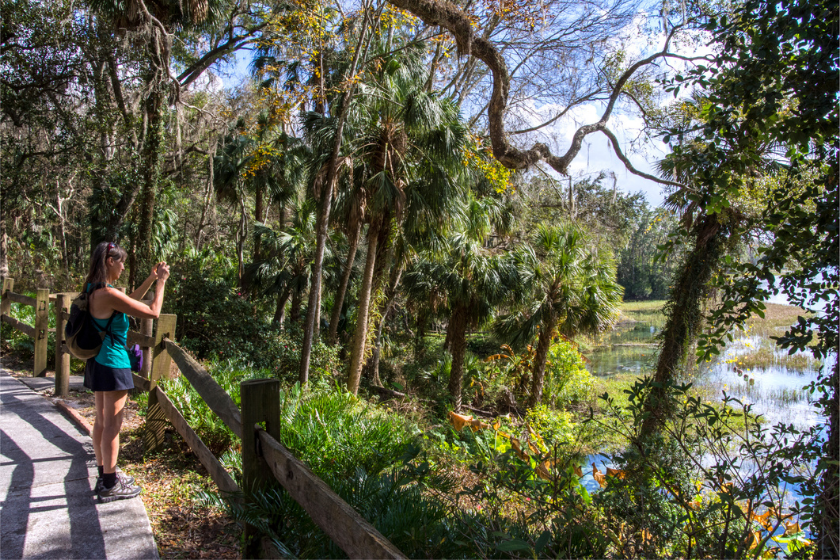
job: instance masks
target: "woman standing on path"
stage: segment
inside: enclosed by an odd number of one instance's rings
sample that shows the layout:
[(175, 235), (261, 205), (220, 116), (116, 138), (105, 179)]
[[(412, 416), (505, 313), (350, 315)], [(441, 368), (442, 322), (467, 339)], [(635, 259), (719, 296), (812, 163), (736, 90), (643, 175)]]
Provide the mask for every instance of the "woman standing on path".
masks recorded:
[[(169, 276), (169, 268), (164, 261), (154, 266), (150, 275), (133, 293), (127, 295), (113, 287), (123, 272), (127, 252), (113, 243), (101, 242), (93, 251), (89, 272), (84, 289), (90, 293), (89, 312), (96, 326), (107, 334), (98, 355), (86, 362), (84, 385), (95, 393), (96, 417), (93, 430), (93, 442), (99, 474), (96, 490), (100, 501), (105, 502), (135, 497), (143, 490), (134, 483), (134, 479), (116, 471), (117, 458), (119, 451), (119, 435), (128, 391), (134, 387), (130, 360), (126, 346), (129, 327), (127, 315), (143, 319), (157, 319), (161, 311), (166, 280)], [(156, 280), (155, 295), (150, 306), (139, 301)]]

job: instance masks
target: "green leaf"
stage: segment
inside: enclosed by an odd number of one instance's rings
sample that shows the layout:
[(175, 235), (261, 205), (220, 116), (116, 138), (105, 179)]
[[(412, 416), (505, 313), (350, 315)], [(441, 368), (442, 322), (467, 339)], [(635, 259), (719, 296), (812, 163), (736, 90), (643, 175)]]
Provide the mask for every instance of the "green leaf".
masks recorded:
[(534, 549), (538, 555), (548, 542), (551, 536), (551, 532), (549, 530), (545, 530), (540, 536), (536, 542)]
[(509, 541), (503, 542), (497, 545), (496, 548), (501, 551), (508, 552), (526, 550), (531, 550), (531, 546), (526, 542), (522, 540), (518, 539), (514, 539)]

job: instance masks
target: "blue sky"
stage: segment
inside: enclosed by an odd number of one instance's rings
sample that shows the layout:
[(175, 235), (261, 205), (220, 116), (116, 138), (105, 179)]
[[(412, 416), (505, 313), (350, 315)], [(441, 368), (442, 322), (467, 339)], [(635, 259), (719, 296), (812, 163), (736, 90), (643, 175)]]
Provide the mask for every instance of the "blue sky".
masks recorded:
[[(663, 204), (664, 192), (662, 185), (630, 173), (609, 146), (607, 137), (598, 132), (587, 137), (580, 152), (569, 168), (574, 179), (597, 174), (601, 171), (612, 171), (617, 177), (619, 190), (630, 193), (642, 192), (650, 204), (657, 206)], [(622, 115), (614, 114), (608, 125), (620, 141), (623, 152), (638, 170), (655, 175), (652, 163), (668, 154), (668, 146), (657, 140), (643, 144), (640, 148), (631, 146), (638, 137), (642, 124), (641, 119)], [(603, 109), (603, 104), (595, 103), (581, 106), (574, 111), (571, 119), (562, 120), (547, 128), (535, 140), (547, 142), (555, 154), (564, 154), (575, 129), (580, 125), (597, 121)], [(236, 51), (234, 61), (221, 67), (220, 77), (224, 88), (232, 88), (239, 85), (248, 77), (252, 51)], [(533, 112), (548, 115), (557, 108), (553, 105), (544, 105)], [(558, 175), (549, 169), (548, 174)], [(525, 146), (534, 140), (529, 139)]]

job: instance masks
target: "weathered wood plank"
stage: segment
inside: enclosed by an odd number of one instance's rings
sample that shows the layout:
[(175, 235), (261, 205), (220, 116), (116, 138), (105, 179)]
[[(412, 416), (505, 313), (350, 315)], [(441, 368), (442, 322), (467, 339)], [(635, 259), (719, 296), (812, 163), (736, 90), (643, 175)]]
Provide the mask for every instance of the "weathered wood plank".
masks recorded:
[(11, 307), (11, 300), (9, 299), (9, 295), (12, 291), (14, 287), (14, 279), (10, 277), (3, 277), (2, 295), (0, 293), (0, 316), (10, 314)]
[[(133, 331), (128, 331), (127, 337), (127, 341), (129, 345), (138, 344), (142, 347), (149, 348), (153, 348), (155, 345), (155, 338), (151, 336), (146, 336), (140, 333)], [(144, 368), (146, 363), (144, 355)]]
[(160, 315), (158, 318), (155, 339), (155, 345), (153, 349), (153, 360), (148, 389), (149, 393), (144, 434), (144, 448), (147, 453), (160, 447), (164, 441), (164, 433), (166, 418), (161, 409), (157, 397), (157, 393), (154, 389), (158, 380), (164, 376), (168, 377), (171, 359), (162, 342), (165, 337), (174, 337), (176, 315)]
[(36, 306), (37, 302), (36, 298), (29, 297), (24, 295), (9, 291), (5, 293), (7, 298), (8, 296), (9, 301), (29, 306), (34, 307)]
[[(275, 439), (280, 439), (280, 379), (252, 379), (240, 382), (241, 414), (243, 426), (253, 426), (263, 423), (268, 434)], [(273, 473), (258, 452), (259, 446), (256, 437), (246, 433), (241, 442), (242, 479), (244, 487), (252, 491), (267, 488), (275, 481)], [(243, 558), (256, 558), (260, 556), (261, 548), (261, 531), (255, 526), (246, 523), (244, 529)], [(245, 497), (250, 501), (250, 496)]]
[(66, 322), (63, 318), (64, 311), (69, 310), (70, 302), (69, 296), (59, 292), (57, 295), (54, 310), (56, 315), (55, 360), (55, 372), (54, 395), (58, 397), (67, 397), (69, 393), (70, 354), (63, 351), (65, 347), (64, 341), (64, 333)]
[(139, 376), (133, 372), (132, 374), (133, 380), (136, 390), (140, 390), (142, 392), (149, 392), (149, 388), (151, 384), (149, 380)]
[(198, 363), (175, 343), (169, 340), (164, 340), (166, 349), (184, 376), (207, 404), (238, 437), (242, 438), (242, 422), (240, 412), (232, 399)]
[(49, 316), (49, 290), (40, 288), (37, 291), (35, 311), (35, 326), (33, 369), (33, 376), (38, 377), (46, 377), (48, 346)]
[(5, 323), (10, 325), (14, 328), (23, 333), (35, 339), (35, 328), (29, 325), (11, 317), (7, 315), (3, 315), (1, 320)]
[(239, 488), (229, 474), (188, 424), (181, 414), (159, 387), (155, 387), (159, 404), (167, 419), (184, 439), (206, 469), (217, 486), (222, 492), (231, 493), (239, 491)]
[(320, 528), (351, 558), (407, 558), (392, 543), (348, 504), (341, 499), (333, 490), (287, 449), (258, 426), (254, 426), (262, 446), (263, 457), (276, 478), (289, 493), (303, 508)]
[(174, 339), (177, 319), (177, 316), (173, 314), (160, 314), (157, 320), (155, 336), (153, 348), (153, 358), (150, 378), (155, 382), (160, 379), (168, 379), (170, 375), (171, 358), (169, 354), (162, 343), (164, 339)]
[[(140, 377), (146, 378), (150, 378), (152, 361), (152, 349), (141, 344), (141, 348), (143, 360), (143, 367), (139, 373)], [(140, 334), (152, 338), (154, 334), (154, 319), (140, 319)]]

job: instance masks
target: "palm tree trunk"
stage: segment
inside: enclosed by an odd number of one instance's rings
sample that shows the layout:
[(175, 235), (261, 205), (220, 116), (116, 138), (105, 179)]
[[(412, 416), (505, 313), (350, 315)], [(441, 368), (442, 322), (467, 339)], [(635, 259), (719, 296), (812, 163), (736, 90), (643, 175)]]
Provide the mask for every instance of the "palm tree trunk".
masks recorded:
[[(137, 228), (131, 228), (129, 252), (128, 258), (130, 267), (128, 285), (132, 292), (136, 285), (136, 280), (138, 276), (136, 252), (136, 238), (137, 236), (134, 232)], [(131, 221), (136, 223), (136, 209), (132, 214)]]
[(424, 305), (421, 309), (418, 314), (416, 322), (416, 333), (414, 345), (414, 357), (417, 358), (421, 356), (425, 349), (425, 338), (427, 318), (428, 313)]
[[(321, 278), (333, 190), (338, 170), (338, 162), (345, 124), (351, 99), (355, 88), (351, 85), (344, 92), (335, 134), (335, 140), (326, 178), (322, 187), (323, 191), (319, 214), (317, 220), (317, 232), (316, 251), (312, 268), (312, 278), (309, 301), (302, 345), (299, 375), (299, 379), (302, 384), (307, 383), (311, 354), (311, 348), (316, 332), (316, 321), (320, 314)], [(361, 50), (361, 45), (367, 29), (367, 17), (363, 22), (356, 50), (350, 70), (349, 76), (355, 75)], [(323, 79), (323, 73), (321, 77), (321, 94), (324, 96)], [(321, 49), (320, 56), (324, 55)]]
[(381, 316), (378, 327), (376, 340), (371, 364), (372, 372), (372, 378), (374, 385), (381, 385), (379, 374), (379, 368), (381, 349), (383, 330), (388, 317), (396, 301), (397, 289), (403, 270), (402, 265), (397, 264), (398, 269), (394, 280), (388, 290), (390, 297)]
[(539, 337), (532, 370), (531, 390), (528, 402), (526, 407), (531, 408), (541, 402), (548, 351), (550, 347), (553, 332), (556, 326), (556, 318), (555, 314), (552, 310), (543, 322), (541, 326)]
[(244, 192), (240, 192), (240, 219), (237, 246), (238, 272), (238, 285), (241, 291), (245, 291), (246, 288), (244, 274), (244, 248), (247, 236), (247, 217), (244, 196)]
[[(256, 186), (254, 220), (261, 223), (264, 221), (263, 216), (264, 211), (263, 210), (264, 185), (260, 184)], [(261, 237), (256, 237), (254, 244), (254, 261), (261, 261)]]
[(6, 228), (6, 213), (2, 212), (0, 215), (0, 277), (9, 277), (8, 262), (8, 250)]
[(290, 288), (286, 288), (282, 293), (278, 294), (276, 309), (272, 322), (273, 325), (279, 326), (279, 330), (283, 330), (283, 324), (285, 312), (285, 306), (289, 299), (291, 290)]
[(462, 306), (458, 305), (454, 309), (449, 322), (448, 333), (451, 342), (452, 352), (452, 361), (449, 382), (449, 391), (452, 398), (455, 412), (460, 411), (462, 403), (462, 394), (463, 368), (466, 350), (467, 310)]
[(337, 292), (330, 320), (328, 339), (329, 344), (335, 344), (337, 340), (337, 331), (346, 292), (351, 276), (362, 225), (361, 221), (355, 229), (351, 233), (347, 257), (341, 283)]
[(374, 219), (368, 230), (368, 248), (362, 285), (359, 294), (358, 309), (348, 377), (348, 390), (355, 395), (358, 391), (362, 368), (366, 342), (369, 312), (378, 241), (379, 241), (380, 219)]
[(293, 289), (292, 294), (292, 300), (290, 314), (290, 323), (297, 324), (300, 320), (300, 310), (302, 302), (302, 292), (297, 289)]

